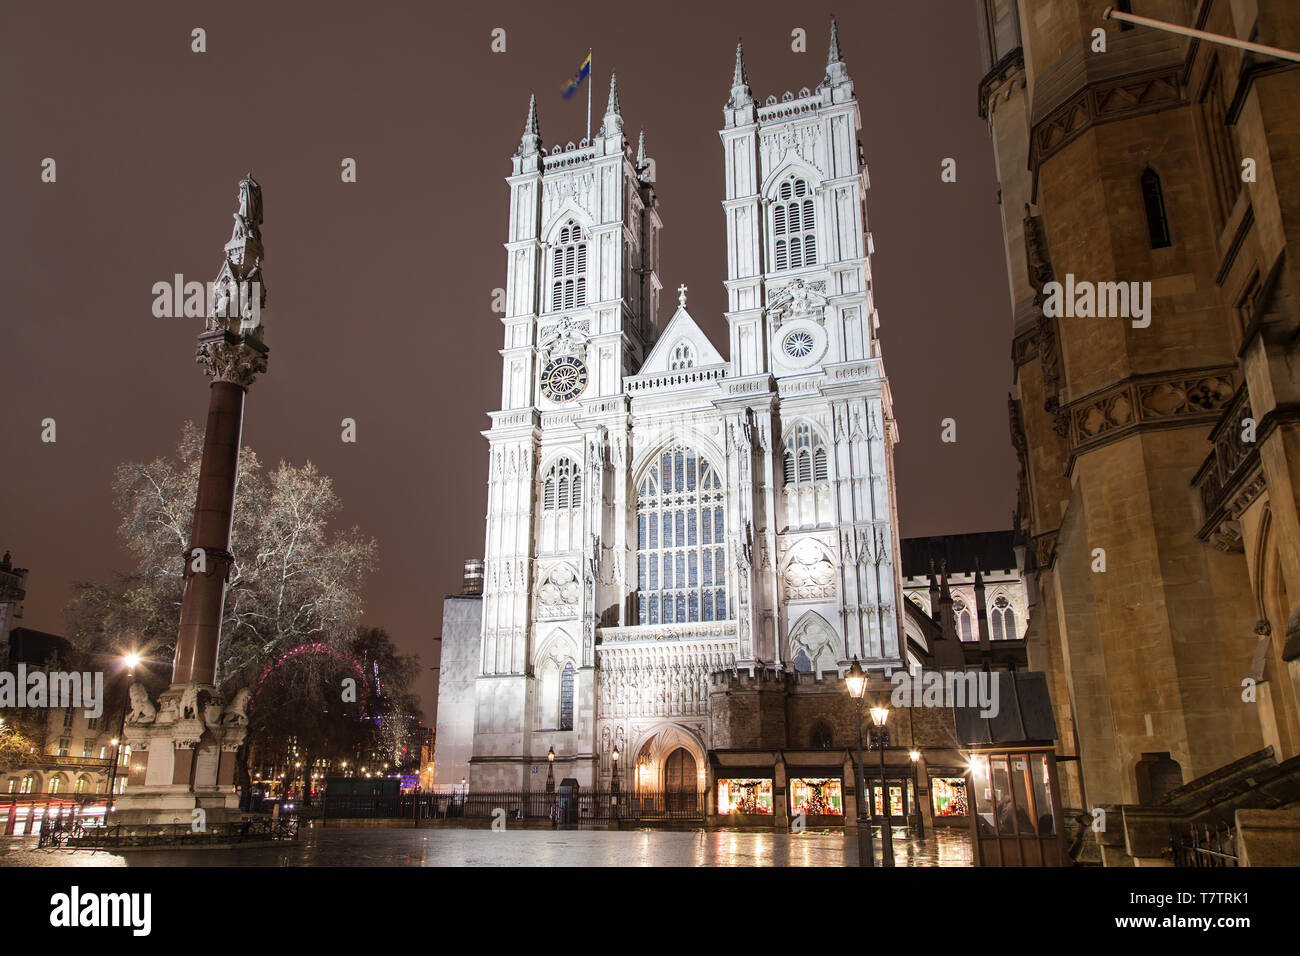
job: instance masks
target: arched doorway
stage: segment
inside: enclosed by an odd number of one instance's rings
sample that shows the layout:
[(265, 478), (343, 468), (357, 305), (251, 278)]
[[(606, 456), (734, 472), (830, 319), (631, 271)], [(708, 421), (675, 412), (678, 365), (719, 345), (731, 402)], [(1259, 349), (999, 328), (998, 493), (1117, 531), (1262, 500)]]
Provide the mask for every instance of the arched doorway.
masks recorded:
[(697, 771), (695, 758), (684, 748), (679, 747), (672, 751), (665, 762), (664, 776), (666, 801), (669, 810), (683, 810), (693, 807), (697, 799)]
[(1140, 803), (1147, 804), (1153, 803), (1183, 785), (1182, 770), (1180, 764), (1171, 758), (1168, 752), (1144, 753), (1135, 768), (1136, 782)]

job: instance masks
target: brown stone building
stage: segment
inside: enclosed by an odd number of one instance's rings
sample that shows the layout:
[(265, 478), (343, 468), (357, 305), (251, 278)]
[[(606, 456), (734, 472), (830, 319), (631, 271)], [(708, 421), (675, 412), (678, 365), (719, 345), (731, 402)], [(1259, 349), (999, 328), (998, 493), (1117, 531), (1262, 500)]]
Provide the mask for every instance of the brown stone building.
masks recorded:
[(1300, 232), (1300, 73), (1294, 64), (1151, 28), (1102, 19), (1106, 7), (1259, 43), (1300, 51), (1300, 6), (1292, 0), (978, 0), (985, 74), (979, 86), (979, 109), (989, 126), (998, 171), (1013, 324), (1011, 426), (1021, 474), (1017, 529), (1027, 550), (1029, 666), (1049, 673), (1063, 753), (1079, 756), (1065, 775), (1068, 806), (1181, 805), (1183, 817), (1199, 812), (1172, 790), (1217, 771), (1216, 799), (1248, 807), (1259, 773), (1286, 776), (1300, 747), (1300, 658), (1292, 595), (1300, 594), (1300, 527), (1296, 496), (1300, 467), (1299, 258), (1287, 251)]

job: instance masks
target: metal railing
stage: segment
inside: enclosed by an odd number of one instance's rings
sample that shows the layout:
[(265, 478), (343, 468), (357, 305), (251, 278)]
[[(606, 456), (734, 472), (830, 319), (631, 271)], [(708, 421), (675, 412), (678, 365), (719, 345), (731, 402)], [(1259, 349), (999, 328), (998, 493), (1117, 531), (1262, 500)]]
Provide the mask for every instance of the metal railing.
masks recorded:
[(1175, 866), (1200, 868), (1215, 867), (1237, 867), (1239, 863), (1236, 845), (1236, 833), (1234, 828), (1217, 826), (1212, 831), (1208, 824), (1197, 825), (1191, 824), (1187, 835), (1171, 834), (1171, 854)]
[(97, 849), (223, 845), (257, 842), (274, 842), (295, 841), (298, 836), (298, 821), (295, 816), (277, 819), (247, 819), (235, 822), (211, 824), (196, 832), (190, 824), (130, 825), (88, 826), (79, 821), (68, 824), (56, 822), (42, 829), (38, 839), (38, 848)]
[(359, 819), (376, 818), (420, 820), (459, 819), (549, 820), (556, 825), (581, 825), (586, 824), (704, 822), (703, 793), (582, 791), (568, 796), (564, 791), (459, 791), (406, 794), (395, 797), (345, 795), (331, 799), (327, 793), (324, 805), (324, 816), (329, 819)]

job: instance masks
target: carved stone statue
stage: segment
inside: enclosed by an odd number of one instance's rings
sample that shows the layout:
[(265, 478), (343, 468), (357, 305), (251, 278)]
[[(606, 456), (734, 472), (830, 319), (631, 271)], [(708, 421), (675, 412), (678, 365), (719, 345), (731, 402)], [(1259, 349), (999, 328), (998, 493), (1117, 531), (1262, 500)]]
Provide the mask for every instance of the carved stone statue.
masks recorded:
[(199, 700), (199, 690), (196, 685), (190, 684), (185, 687), (180, 700), (180, 719), (185, 720), (202, 720), (202, 711)]
[(256, 227), (262, 225), (262, 201), (260, 185), (255, 181), (251, 173), (239, 184), (239, 212), (236, 216), (252, 227)]
[(230, 725), (245, 726), (248, 722), (248, 709), (252, 696), (252, 691), (248, 688), (243, 688), (237, 692), (226, 706), (221, 718), (221, 723)]
[(155, 705), (153, 704), (145, 687), (140, 682), (134, 682), (130, 685), (129, 692), (130, 713), (128, 717), (128, 723), (150, 723), (155, 720), (157, 712)]

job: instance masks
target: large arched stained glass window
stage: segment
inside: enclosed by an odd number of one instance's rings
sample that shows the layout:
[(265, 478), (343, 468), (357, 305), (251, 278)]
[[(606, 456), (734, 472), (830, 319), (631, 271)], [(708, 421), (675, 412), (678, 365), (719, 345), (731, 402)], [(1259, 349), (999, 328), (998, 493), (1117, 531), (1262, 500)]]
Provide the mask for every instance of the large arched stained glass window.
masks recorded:
[(638, 485), (637, 518), (638, 576), (638, 619), (641, 624), (679, 623), (726, 619), (726, 591), (725, 504), (722, 477), (710, 463), (688, 447), (678, 445), (659, 454)]

